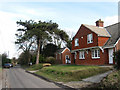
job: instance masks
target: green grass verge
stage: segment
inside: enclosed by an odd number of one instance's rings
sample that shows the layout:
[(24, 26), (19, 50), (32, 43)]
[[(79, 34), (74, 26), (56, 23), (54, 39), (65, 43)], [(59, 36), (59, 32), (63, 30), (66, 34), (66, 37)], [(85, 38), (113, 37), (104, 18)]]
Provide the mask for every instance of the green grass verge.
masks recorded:
[(35, 65), (37, 64), (30, 66), (24, 66), (22, 67), (29, 71), (32, 71), (41, 69), (43, 66), (43, 64), (42, 64)]
[(120, 90), (120, 69), (119, 71), (115, 71), (110, 74), (104, 79), (103, 79), (101, 83), (100, 84), (102, 85), (100, 85), (102, 89), (103, 88), (119, 88)]
[(53, 65), (55, 66), (45, 67), (41, 69), (37, 72), (35, 73), (37, 74), (45, 77), (51, 80), (61, 82), (77, 81), (80, 81), (81, 79), (89, 77), (95, 75), (106, 72), (107, 71), (111, 69), (111, 68), (106, 67), (92, 66), (88, 66), (74, 65)]
[(0, 71), (1, 73), (2, 69), (0, 66)]

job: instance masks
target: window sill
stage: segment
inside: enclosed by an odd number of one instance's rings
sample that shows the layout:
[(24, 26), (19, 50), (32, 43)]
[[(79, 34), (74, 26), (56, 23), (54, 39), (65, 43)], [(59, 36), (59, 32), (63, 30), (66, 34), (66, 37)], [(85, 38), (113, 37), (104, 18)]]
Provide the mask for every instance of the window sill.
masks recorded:
[(78, 45), (79, 46), (74, 46), (76, 47), (80, 46)]
[(89, 43), (86, 44), (92, 44), (93, 42)]
[(82, 59), (86, 59), (84, 58), (78, 58), (82, 60)]
[(100, 59), (100, 57), (92, 57), (92, 59)]

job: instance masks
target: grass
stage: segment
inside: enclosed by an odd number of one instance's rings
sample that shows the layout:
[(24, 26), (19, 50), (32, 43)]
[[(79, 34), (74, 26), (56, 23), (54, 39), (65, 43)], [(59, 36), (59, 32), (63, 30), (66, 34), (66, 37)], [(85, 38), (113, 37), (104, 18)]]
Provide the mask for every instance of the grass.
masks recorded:
[(0, 73), (2, 71), (2, 67), (0, 67)]
[(43, 64), (42, 64), (35, 65), (37, 64), (30, 66), (24, 66), (22, 67), (29, 71), (38, 70), (42, 68), (43, 66)]
[(107, 71), (111, 69), (111, 68), (106, 67), (92, 66), (88, 66), (74, 65), (52, 65), (54, 66), (46, 67), (45, 67), (41, 69), (37, 72), (35, 73), (37, 74), (45, 77), (51, 80), (59, 82), (63, 82), (76, 81), (80, 81), (81, 79), (89, 77), (95, 75), (106, 72)]
[(119, 88), (120, 90), (120, 69), (119, 71), (115, 71), (110, 74), (105, 78), (104, 78), (100, 84), (100, 87), (103, 88)]

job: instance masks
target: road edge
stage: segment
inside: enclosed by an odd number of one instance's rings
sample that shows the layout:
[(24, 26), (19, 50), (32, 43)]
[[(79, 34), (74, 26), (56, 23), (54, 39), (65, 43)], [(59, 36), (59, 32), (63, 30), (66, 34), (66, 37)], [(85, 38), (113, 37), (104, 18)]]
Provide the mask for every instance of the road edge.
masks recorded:
[(37, 74), (33, 73), (29, 71), (26, 70), (24, 71), (35, 76), (37, 76), (37, 77), (42, 79), (48, 82), (54, 83), (56, 85), (64, 89), (68, 89), (77, 90), (76, 88), (65, 85), (61, 83), (55, 82), (51, 80), (50, 80), (47, 78)]

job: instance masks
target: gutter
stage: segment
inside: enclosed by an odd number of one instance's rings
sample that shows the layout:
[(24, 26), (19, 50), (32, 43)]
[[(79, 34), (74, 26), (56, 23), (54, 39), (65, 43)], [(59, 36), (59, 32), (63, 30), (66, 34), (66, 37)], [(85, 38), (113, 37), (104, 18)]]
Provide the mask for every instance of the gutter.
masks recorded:
[(77, 51), (90, 49), (100, 48), (100, 46), (97, 46), (93, 47), (85, 48), (72, 50), (71, 49), (71, 53), (73, 53)]
[(103, 47), (103, 49), (110, 48), (114, 48), (116, 46), (114, 45), (110, 45), (112, 46), (107, 46)]
[(101, 49), (104, 54), (104, 49), (110, 48), (114, 48), (115, 46), (115, 44), (110, 46), (107, 46), (103, 47), (105, 46), (101, 47), (103, 46), (98, 46), (86, 48), (79, 49), (71, 50), (71, 53), (76, 53), (74, 52), (84, 50), (91, 49), (100, 48), (100, 51)]

